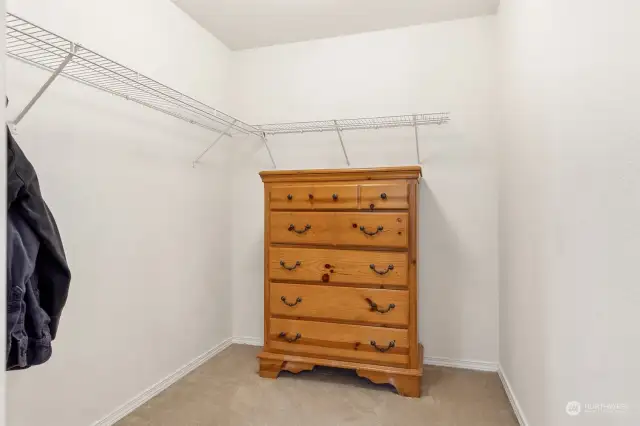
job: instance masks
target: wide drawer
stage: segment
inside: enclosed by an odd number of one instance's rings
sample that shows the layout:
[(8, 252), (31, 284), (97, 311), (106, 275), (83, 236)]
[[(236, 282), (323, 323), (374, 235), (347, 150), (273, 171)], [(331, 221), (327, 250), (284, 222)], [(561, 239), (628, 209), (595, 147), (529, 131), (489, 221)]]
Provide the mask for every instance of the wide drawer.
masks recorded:
[(390, 213), (328, 212), (271, 212), (270, 229), (271, 242), (278, 243), (311, 244), (368, 246), (401, 248), (408, 246), (408, 213)]
[(360, 185), (360, 194), (359, 205), (361, 209), (377, 210), (392, 209), (409, 209), (408, 192), (408, 184), (405, 182), (394, 182), (392, 183), (378, 183), (364, 184)]
[(270, 294), (270, 311), (272, 315), (352, 321), (386, 325), (407, 326), (409, 321), (409, 301), (408, 292), (404, 290), (392, 290), (296, 284), (271, 283)]
[(399, 329), (308, 321), (271, 318), (269, 328), (269, 351), (336, 359), (349, 359), (366, 361), (379, 364), (408, 365), (408, 331)]
[(300, 248), (269, 247), (269, 270), (271, 279), (278, 280), (305, 281), (364, 284), (407, 286), (408, 253), (394, 252), (343, 250)]
[(358, 193), (357, 185), (353, 184), (337, 184), (284, 185), (275, 185), (270, 188), (270, 209), (293, 210), (324, 210), (357, 209), (358, 203), (357, 197)]

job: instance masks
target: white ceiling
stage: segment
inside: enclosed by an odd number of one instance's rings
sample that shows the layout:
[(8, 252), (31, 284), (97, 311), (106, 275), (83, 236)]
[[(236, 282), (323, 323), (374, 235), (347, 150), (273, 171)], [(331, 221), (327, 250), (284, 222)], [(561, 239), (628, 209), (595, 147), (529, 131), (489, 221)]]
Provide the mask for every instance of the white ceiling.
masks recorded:
[(496, 12), (500, 0), (171, 0), (206, 29), (233, 50), (243, 49), (372, 31), (491, 14)]

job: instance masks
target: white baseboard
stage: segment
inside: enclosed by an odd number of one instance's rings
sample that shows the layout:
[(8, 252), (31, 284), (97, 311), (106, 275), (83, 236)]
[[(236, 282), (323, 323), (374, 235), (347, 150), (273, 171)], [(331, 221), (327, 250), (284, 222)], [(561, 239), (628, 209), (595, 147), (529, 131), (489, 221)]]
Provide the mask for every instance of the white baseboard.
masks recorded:
[(238, 336), (232, 338), (232, 343), (237, 344), (241, 344), (255, 346), (263, 346), (263, 340), (262, 338), (250, 337), (246, 336), (244, 337)]
[(107, 415), (93, 424), (92, 426), (111, 426), (124, 417), (176, 382), (231, 345), (233, 338), (228, 338), (222, 342), (201, 355), (197, 357), (168, 376), (148, 388)]
[[(228, 347), (232, 344), (240, 344), (256, 346), (263, 346), (263, 338), (237, 336), (225, 340), (180, 368), (176, 371), (145, 390), (93, 424), (92, 426), (111, 426), (124, 417), (179, 380)], [(424, 357), (424, 364), (482, 371), (498, 371), (501, 380), (521, 426), (528, 426), (517, 401), (510, 388), (509, 383), (501, 369), (496, 363), (482, 361), (460, 360), (438, 357)]]
[(528, 424), (525, 416), (515, 395), (512, 390), (510, 383), (501, 365), (498, 365), (498, 373), (506, 394), (510, 402), (518, 422), (520, 426), (527, 426)]
[(429, 357), (425, 356), (423, 362), (425, 365), (429, 365), (447, 367), (466, 369), (480, 371), (487, 371), (494, 372), (498, 371), (498, 367), (497, 363), (485, 361), (465, 360), (461, 360), (442, 357)]

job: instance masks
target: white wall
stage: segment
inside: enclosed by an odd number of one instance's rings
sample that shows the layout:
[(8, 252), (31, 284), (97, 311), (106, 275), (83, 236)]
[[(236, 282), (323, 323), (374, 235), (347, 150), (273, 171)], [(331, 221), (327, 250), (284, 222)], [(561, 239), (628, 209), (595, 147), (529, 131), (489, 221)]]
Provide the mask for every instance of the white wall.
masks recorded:
[[(497, 256), (496, 113), (498, 97), (496, 21), (492, 16), (236, 52), (232, 54), (233, 111), (252, 123), (343, 118), (421, 112), (452, 111), (452, 124), (420, 129), (424, 179), (421, 185), (420, 337), (427, 356), (493, 362), (497, 362), (498, 263)], [(263, 193), (258, 171), (272, 167), (259, 139), (247, 144), (238, 144), (234, 176), (233, 257), (233, 335), (262, 339), (263, 291)], [(345, 144), (354, 167), (411, 164), (416, 162), (413, 129), (402, 129), (344, 133)], [(346, 167), (336, 133), (281, 136), (269, 139), (279, 169)]]
[[(640, 350), (638, 307), (640, 300), (638, 259), (640, 234), (640, 127), (638, 119), (640, 92), (640, 59), (638, 52), (640, 4), (623, 0), (608, 1), (502, 0), (499, 15), (504, 53), (504, 138), (501, 145), (500, 215), (500, 362), (530, 426), (591, 425), (640, 425), (640, 391), (638, 387)], [(610, 414), (584, 412), (573, 418), (564, 413), (568, 400), (586, 404), (619, 403), (630, 407), (626, 412)]]
[[(17, 138), (39, 174), (43, 194), (59, 224), (72, 274), (70, 295), (62, 317), (52, 359), (45, 365), (7, 374), (8, 425), (88, 426), (143, 390), (231, 336), (229, 227), (231, 211), (223, 201), (231, 196), (225, 179), (228, 173), (223, 143), (211, 151), (196, 170), (190, 163), (216, 134), (143, 107), (64, 79), (57, 80), (19, 125)], [(228, 50), (167, 0), (113, 0), (109, 1), (63, 0), (52, 2), (9, 0), (8, 10), (132, 67), (156, 79), (221, 108), (227, 76)], [(14, 117), (48, 77), (47, 73), (8, 58), (7, 84), (10, 103), (9, 117)]]

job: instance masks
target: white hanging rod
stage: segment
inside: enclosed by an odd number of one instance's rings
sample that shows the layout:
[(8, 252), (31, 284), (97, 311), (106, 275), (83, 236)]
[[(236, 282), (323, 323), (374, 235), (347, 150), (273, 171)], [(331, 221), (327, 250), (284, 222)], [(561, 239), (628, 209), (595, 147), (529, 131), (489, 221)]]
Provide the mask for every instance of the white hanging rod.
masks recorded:
[(12, 123), (18, 123), (58, 75), (127, 99), (212, 131), (232, 136), (231, 131), (263, 137), (263, 132), (257, 128), (209, 106), (120, 64), (10, 13), (6, 13), (6, 49), (8, 56), (53, 73), (50, 78)]
[(440, 125), (448, 123), (450, 119), (448, 112), (440, 112), (438, 113), (427, 113), (393, 116), (368, 117), (348, 119), (282, 123), (257, 125), (255, 127), (263, 131), (265, 135), (289, 134), (313, 132), (337, 132), (337, 133), (346, 162), (350, 167), (350, 162), (345, 147), (342, 132), (352, 130), (361, 130), (402, 127), (414, 127), (417, 162), (420, 163), (419, 140), (418, 127), (426, 125)]

